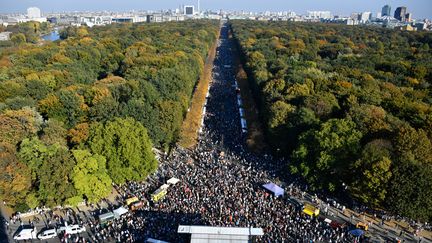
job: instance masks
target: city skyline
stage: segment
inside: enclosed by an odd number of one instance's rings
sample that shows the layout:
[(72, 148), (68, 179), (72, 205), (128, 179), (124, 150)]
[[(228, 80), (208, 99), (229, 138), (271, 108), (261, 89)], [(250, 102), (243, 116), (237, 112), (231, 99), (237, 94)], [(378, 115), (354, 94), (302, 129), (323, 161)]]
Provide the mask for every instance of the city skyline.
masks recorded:
[[(310, 0), (304, 0), (301, 2), (290, 0), (274, 0), (268, 1), (264, 4), (259, 0), (239, 0), (234, 3), (228, 0), (210, 1), (212, 0), (201, 0), (201, 10), (242, 10), (255, 12), (266, 11), (285, 11), (290, 10), (300, 14), (310, 10), (327, 10), (336, 15), (348, 15), (353, 12), (357, 12), (370, 11), (374, 14), (381, 12), (381, 8), (388, 3), (392, 8), (392, 13), (398, 6), (406, 6), (408, 12), (413, 13), (414, 18), (421, 19), (425, 18), (432, 19), (432, 1), (428, 0), (364, 0), (366, 1), (350, 0), (343, 1), (337, 0), (328, 0), (324, 1)], [(120, 1), (108, 0), (104, 1), (98, 0), (90, 2), (82, 0), (68, 1), (58, 1), (54, 2), (47, 0), (17, 0), (15, 1), (0, 2), (0, 8), (2, 13), (15, 13), (20, 12), (24, 13), (28, 7), (36, 6), (40, 8), (43, 13), (70, 11), (101, 11), (105, 10), (110, 11), (145, 10), (175, 9), (182, 5), (197, 5), (198, 1), (182, 0), (148, 1), (126, 0)]]

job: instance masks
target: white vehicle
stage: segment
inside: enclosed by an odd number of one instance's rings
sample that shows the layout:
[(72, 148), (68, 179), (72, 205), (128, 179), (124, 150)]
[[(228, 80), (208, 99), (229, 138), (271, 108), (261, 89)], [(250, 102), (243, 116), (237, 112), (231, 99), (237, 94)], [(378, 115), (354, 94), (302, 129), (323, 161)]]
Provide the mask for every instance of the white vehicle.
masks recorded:
[(49, 239), (53, 238), (57, 236), (57, 232), (56, 229), (49, 229), (47, 230), (46, 230), (42, 232), (38, 235), (38, 239), (43, 240)]
[(86, 231), (86, 228), (84, 226), (76, 225), (70, 225), (66, 226), (63, 226), (59, 228), (58, 232), (63, 232), (70, 235), (75, 234), (81, 233)]
[(37, 239), (37, 233), (36, 228), (25, 228), (27, 229), (23, 229), (17, 234), (12, 238), (15, 240), (26, 240)]

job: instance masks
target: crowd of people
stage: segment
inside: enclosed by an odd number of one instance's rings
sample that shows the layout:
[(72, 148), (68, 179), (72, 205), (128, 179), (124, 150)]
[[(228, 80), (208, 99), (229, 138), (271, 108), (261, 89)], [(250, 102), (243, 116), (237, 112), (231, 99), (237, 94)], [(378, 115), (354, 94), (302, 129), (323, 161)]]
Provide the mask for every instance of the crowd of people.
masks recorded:
[[(124, 199), (135, 196), (148, 202), (142, 209), (135, 212), (136, 217), (144, 220), (145, 237), (149, 237), (174, 242), (184, 242), (188, 238), (176, 232), (179, 225), (203, 225), (229, 227), (258, 227), (264, 229), (264, 236), (258, 238), (258, 242), (351, 242), (352, 238), (343, 230), (339, 228), (333, 228), (328, 224), (304, 214), (284, 197), (279, 198), (262, 189), (263, 184), (276, 179), (277, 172), (284, 163), (268, 155), (257, 155), (247, 152), (244, 146), (244, 134), (241, 129), (236, 90), (233, 86), (235, 77), (232, 67), (232, 54), (230, 50), (233, 45), (227, 37), (227, 28), (223, 28), (221, 40), (213, 71), (215, 73), (207, 103), (204, 126), (199, 138), (199, 142), (195, 149), (191, 150), (176, 148), (169, 156), (162, 159), (160, 167), (156, 175), (144, 183), (129, 183), (119, 188)], [(163, 200), (155, 203), (151, 202), (150, 194), (172, 177), (180, 178), (180, 183), (170, 187), (166, 196)], [(292, 193), (299, 192), (297, 188), (290, 188)]]
[[(332, 227), (327, 223), (302, 213), (300, 209), (289, 200), (288, 196), (276, 197), (270, 192), (263, 189), (262, 185), (271, 181), (278, 181), (278, 172), (286, 162), (266, 154), (260, 155), (249, 153), (244, 146), (245, 135), (242, 131), (236, 90), (233, 86), (235, 79), (231, 50), (233, 43), (228, 37), (228, 27), (223, 27), (214, 67), (214, 74), (207, 102), (204, 126), (200, 134), (198, 144), (195, 149), (189, 150), (177, 147), (169, 155), (161, 157), (158, 171), (144, 182), (131, 182), (115, 187), (119, 193), (115, 203), (105, 202), (109, 205), (103, 209), (95, 207), (88, 212), (77, 212), (65, 209), (61, 217), (50, 212), (41, 212), (40, 217), (48, 228), (68, 224), (77, 224), (86, 226), (87, 232), (75, 235), (64, 235), (60, 237), (62, 241), (75, 242), (143, 242), (149, 238), (173, 242), (186, 242), (190, 236), (176, 233), (179, 225), (201, 225), (231, 227), (255, 227), (264, 229), (264, 235), (256, 238), (257, 242), (353, 242), (354, 238), (348, 234), (345, 229)], [(99, 215), (123, 205), (126, 199), (135, 197), (144, 202), (141, 208), (127, 213), (121, 217), (102, 224), (97, 220)], [(157, 202), (152, 202), (150, 194), (172, 177), (179, 178), (180, 182), (170, 187), (165, 197)], [(302, 190), (292, 184), (285, 187), (288, 195), (303, 196)]]

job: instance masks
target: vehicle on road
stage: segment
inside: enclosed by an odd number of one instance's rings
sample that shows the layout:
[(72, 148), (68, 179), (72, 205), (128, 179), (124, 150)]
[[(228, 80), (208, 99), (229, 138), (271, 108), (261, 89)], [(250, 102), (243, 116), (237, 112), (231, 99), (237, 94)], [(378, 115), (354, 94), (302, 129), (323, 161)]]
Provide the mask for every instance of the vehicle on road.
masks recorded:
[(37, 232), (35, 227), (33, 228), (24, 228), (19, 231), (13, 238), (13, 239), (18, 241), (21, 240), (28, 240), (37, 239)]
[(54, 238), (57, 236), (57, 232), (56, 229), (52, 228), (54, 229), (48, 229), (43, 231), (39, 234), (37, 238), (41, 240), (44, 240)]
[(127, 206), (129, 206), (133, 203), (139, 201), (138, 197), (133, 197), (126, 199), (126, 201), (125, 202)]
[(110, 221), (115, 219), (115, 216), (113, 212), (107, 212), (109, 213), (105, 213), (98, 216), (99, 218), (99, 222), (102, 226), (103, 225)]
[(356, 228), (363, 229), (361, 230), (367, 231), (369, 226), (368, 224), (363, 222), (360, 222), (356, 224)]
[(71, 225), (67, 226), (61, 226), (57, 232), (60, 233), (62, 233), (69, 234), (69, 235), (81, 233), (86, 231), (86, 228), (84, 226), (76, 225)]
[(132, 212), (133, 211), (137, 210), (143, 207), (144, 206), (144, 202), (143, 201), (139, 201), (134, 203), (133, 203), (130, 208), (131, 208)]
[(303, 214), (304, 213), (312, 217), (316, 217), (318, 216), (320, 212), (319, 208), (318, 208), (315, 206), (311, 204), (306, 203), (304, 206), (303, 210)]

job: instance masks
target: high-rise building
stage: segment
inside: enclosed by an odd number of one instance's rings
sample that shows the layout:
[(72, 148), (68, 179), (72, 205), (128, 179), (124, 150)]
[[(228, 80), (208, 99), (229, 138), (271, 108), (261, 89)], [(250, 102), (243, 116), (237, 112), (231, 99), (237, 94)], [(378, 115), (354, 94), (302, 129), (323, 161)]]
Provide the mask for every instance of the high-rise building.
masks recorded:
[(39, 8), (35, 7), (31, 7), (27, 9), (27, 17), (31, 19), (38, 18), (42, 17), (41, 16), (41, 12)]
[(403, 7), (398, 7), (396, 10), (394, 14), (394, 18), (398, 19), (398, 20), (403, 22), (405, 21), (405, 17), (407, 8), (402, 6)]
[(200, 0), (198, 0), (197, 7), (197, 12), (200, 13)]
[(405, 21), (410, 22), (412, 21), (412, 14), (410, 13), (406, 13), (405, 16)]
[(195, 11), (194, 8), (195, 7), (191, 5), (189, 6), (184, 6), (184, 14), (187, 15), (194, 15)]
[(359, 16), (359, 21), (363, 23), (365, 23), (370, 20), (372, 15), (371, 12), (362, 12)]
[(389, 5), (385, 5), (382, 9), (382, 16), (391, 16), (391, 6)]

